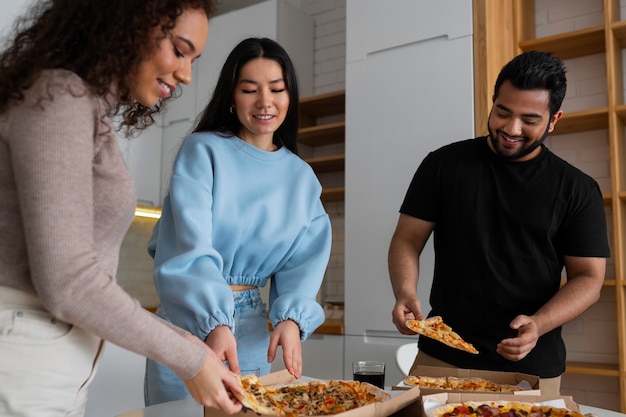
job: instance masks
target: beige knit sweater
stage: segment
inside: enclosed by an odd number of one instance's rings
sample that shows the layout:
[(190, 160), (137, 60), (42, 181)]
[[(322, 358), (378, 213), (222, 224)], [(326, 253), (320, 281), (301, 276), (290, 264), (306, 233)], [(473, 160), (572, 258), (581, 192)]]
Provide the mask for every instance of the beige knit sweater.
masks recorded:
[(89, 93), (84, 82), (73, 73), (62, 70), (46, 71), (26, 93), (26, 99), (11, 107), (0, 118), (0, 286), (7, 286), (36, 295), (47, 310), (58, 319), (81, 327), (115, 344), (163, 363), (185, 380), (200, 371), (206, 358), (206, 350), (183, 337), (183, 331), (168, 324), (145, 310), (116, 283), (115, 276), (121, 242), (133, 217), (135, 203), (134, 184), (119, 150), (114, 130), (105, 116), (107, 109), (104, 100)]

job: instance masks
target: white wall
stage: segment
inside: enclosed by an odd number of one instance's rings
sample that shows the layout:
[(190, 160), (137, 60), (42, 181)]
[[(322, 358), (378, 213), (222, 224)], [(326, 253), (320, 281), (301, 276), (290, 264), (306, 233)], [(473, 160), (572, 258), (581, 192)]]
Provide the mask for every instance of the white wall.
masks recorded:
[(0, 13), (0, 37), (3, 38), (6, 36), (11, 34), (10, 30), (17, 16), (22, 14), (22, 13), (27, 7), (31, 2), (30, 0), (0, 0), (0, 10), (2, 10), (2, 13)]
[[(442, 0), (435, 2), (415, 2), (411, 0), (395, 0), (396, 8), (388, 9), (388, 3), (372, 0), (348, 0), (346, 87), (347, 94), (346, 111), (346, 260), (346, 333), (359, 335), (368, 330), (383, 330), (398, 333), (391, 321), (391, 313), (394, 303), (387, 267), (387, 254), (391, 237), (398, 219), (399, 209), (413, 174), (427, 153), (447, 143), (473, 137), (473, 76), (471, 3), (461, 0)], [(431, 244), (424, 249), (420, 265), (420, 297), (426, 313), (434, 260)], [(362, 302), (368, 297), (377, 297), (375, 306)]]

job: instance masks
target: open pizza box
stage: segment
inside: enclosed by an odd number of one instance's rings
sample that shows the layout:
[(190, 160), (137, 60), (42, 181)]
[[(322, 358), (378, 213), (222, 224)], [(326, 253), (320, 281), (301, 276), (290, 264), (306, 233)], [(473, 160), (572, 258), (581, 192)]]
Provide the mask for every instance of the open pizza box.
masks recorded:
[[(413, 370), (412, 375), (434, 377), (480, 378), (488, 380), (497, 383), (512, 385), (521, 387), (524, 391), (516, 391), (515, 395), (540, 395), (539, 384), (539, 377), (527, 374), (507, 372), (466, 369), (419, 365)], [(426, 395), (441, 392), (463, 392), (458, 391), (433, 389), (421, 388), (421, 394)], [(404, 390), (413, 388), (401, 381), (391, 388), (394, 390)]]
[[(421, 407), (419, 400), (420, 392), (419, 388), (416, 387), (402, 392), (391, 392), (391, 398), (382, 402), (374, 403), (335, 415), (345, 417), (385, 417), (389, 416), (400, 417), (414, 417), (418, 414)], [(262, 385), (286, 384), (298, 381), (309, 381), (314, 379), (304, 377), (297, 380), (285, 370), (281, 370), (258, 378)], [(204, 417), (227, 417), (227, 415), (221, 411), (216, 409), (204, 407)], [(256, 417), (255, 413), (249, 410), (240, 412), (232, 416), (239, 417)]]
[(580, 412), (578, 405), (571, 396), (524, 395), (522, 396), (509, 393), (500, 394), (496, 393), (476, 393), (478, 392), (464, 393), (453, 392), (447, 393), (441, 392), (434, 394), (422, 395), (420, 400), (421, 406), (419, 410), (418, 417), (434, 417), (434, 411), (436, 408), (446, 404), (461, 403), (471, 401), (481, 402), (484, 401), (501, 401), (520, 402), (547, 405), (560, 408), (564, 408), (575, 411)]

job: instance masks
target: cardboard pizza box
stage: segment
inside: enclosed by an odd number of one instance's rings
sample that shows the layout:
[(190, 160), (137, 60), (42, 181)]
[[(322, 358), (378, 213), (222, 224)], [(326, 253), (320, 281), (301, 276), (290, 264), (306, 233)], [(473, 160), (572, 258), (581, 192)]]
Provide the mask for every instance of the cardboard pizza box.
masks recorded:
[[(539, 387), (539, 377), (532, 375), (521, 373), (479, 370), (419, 365), (412, 371), (412, 375), (435, 377), (446, 377), (469, 378), (474, 377), (486, 379), (493, 382), (512, 385), (518, 385), (529, 388), (527, 390), (516, 392), (519, 394), (540, 394)], [(426, 395), (441, 392), (463, 392), (459, 391), (429, 389), (421, 388), (422, 395)], [(410, 387), (401, 381), (396, 385), (391, 388), (395, 390), (409, 389)]]
[(580, 412), (578, 405), (571, 396), (526, 395), (521, 396), (510, 393), (503, 394), (493, 393), (479, 393), (474, 392), (470, 393), (441, 393), (422, 395), (420, 399), (421, 407), (417, 417), (433, 417), (433, 409), (439, 405), (455, 403), (461, 403), (469, 401), (503, 401), (537, 403), (545, 404)]
[[(390, 416), (397, 417), (415, 417), (420, 411), (422, 406), (419, 401), (420, 391), (418, 387), (400, 392), (389, 392), (393, 396), (388, 400), (371, 404), (335, 415), (337, 416), (346, 417), (386, 417)], [(281, 370), (258, 378), (262, 385), (285, 384), (296, 381), (292, 375), (285, 370)], [(212, 408), (204, 407), (204, 417), (228, 417), (225, 413)], [(235, 417), (256, 417), (255, 413), (248, 410), (234, 414)], [(311, 380), (313, 379), (304, 377), (300, 380)]]

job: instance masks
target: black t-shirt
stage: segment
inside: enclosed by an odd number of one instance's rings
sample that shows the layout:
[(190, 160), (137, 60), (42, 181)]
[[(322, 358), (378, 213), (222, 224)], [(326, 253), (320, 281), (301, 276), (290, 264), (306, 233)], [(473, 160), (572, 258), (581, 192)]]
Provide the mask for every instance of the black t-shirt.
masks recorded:
[(507, 161), (496, 155), (488, 146), (486, 136), (450, 144), (432, 152), (423, 160), (410, 185), (400, 211), (405, 214), (434, 223), (435, 270), (430, 299), (432, 310), (428, 316), (439, 315), (458, 333), (481, 352), (478, 356), (450, 348), (432, 339), (420, 338), (419, 346), (425, 353), (459, 367), (529, 373), (543, 377), (556, 377), (565, 371), (565, 349), (560, 327), (542, 336), (531, 353), (521, 361), (512, 362), (496, 353), (496, 345), (504, 338), (515, 337), (517, 332), (510, 329), (509, 324), (519, 314), (532, 315), (559, 290), (565, 256), (592, 257), (609, 257), (609, 251), (604, 206), (600, 189), (596, 181), (543, 147), (539, 157), (523, 162)]

